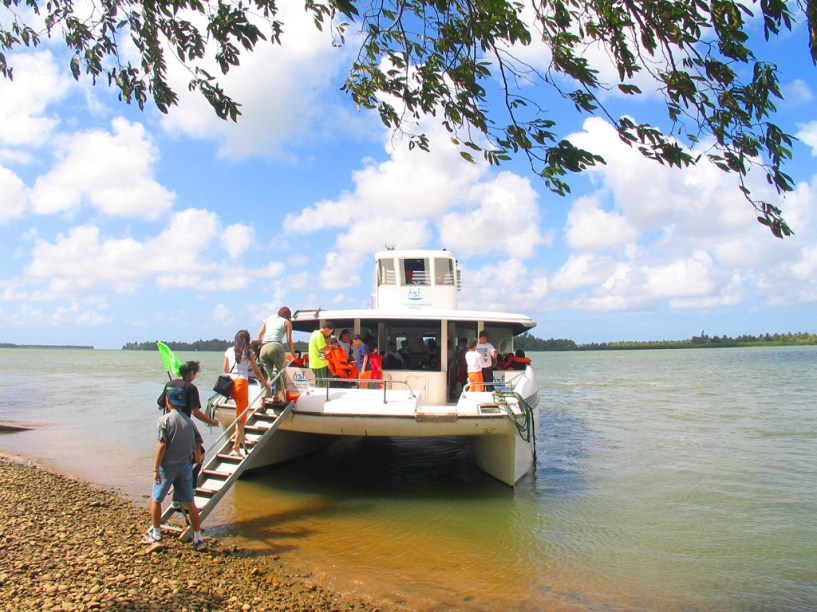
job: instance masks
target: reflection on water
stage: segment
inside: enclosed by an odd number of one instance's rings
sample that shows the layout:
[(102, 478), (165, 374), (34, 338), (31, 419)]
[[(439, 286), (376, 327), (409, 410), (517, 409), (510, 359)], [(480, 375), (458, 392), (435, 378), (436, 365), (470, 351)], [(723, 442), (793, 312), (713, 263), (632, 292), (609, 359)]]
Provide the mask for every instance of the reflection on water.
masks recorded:
[[(699, 350), (534, 354), (541, 387), (536, 470), (511, 490), (474, 468), (468, 445), (460, 440), (345, 439), (313, 455), (242, 479), (205, 523), (209, 533), (266, 553), (271, 553), (341, 589), (363, 593), (418, 609), (775, 609), (817, 609), (817, 410), (817, 348)], [(0, 351), (0, 422), (37, 427), (31, 431), (0, 435), (0, 450), (31, 455), (70, 473), (122, 491), (142, 501), (150, 489), (157, 397), (165, 376), (157, 354), (124, 351)], [(205, 397), (219, 370), (221, 354), (180, 354), (203, 361), (199, 385)], [(35, 363), (47, 363), (45, 381), (30, 374)], [(217, 432), (202, 428), (211, 441)]]

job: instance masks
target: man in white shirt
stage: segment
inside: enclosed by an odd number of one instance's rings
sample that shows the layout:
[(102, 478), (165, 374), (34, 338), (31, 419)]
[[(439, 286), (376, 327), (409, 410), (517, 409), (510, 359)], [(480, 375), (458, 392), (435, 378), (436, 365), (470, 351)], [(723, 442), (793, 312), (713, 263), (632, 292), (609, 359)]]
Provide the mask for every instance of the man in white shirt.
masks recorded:
[[(479, 355), (479, 362), (482, 368), (483, 383), (489, 383), (493, 382), (493, 367), (496, 362), (497, 351), (494, 347), (488, 340), (487, 334), (484, 330), (479, 332), (479, 340), (476, 346), (476, 351)], [(490, 384), (485, 384), (482, 390), (489, 391), (494, 391), (494, 386)]]

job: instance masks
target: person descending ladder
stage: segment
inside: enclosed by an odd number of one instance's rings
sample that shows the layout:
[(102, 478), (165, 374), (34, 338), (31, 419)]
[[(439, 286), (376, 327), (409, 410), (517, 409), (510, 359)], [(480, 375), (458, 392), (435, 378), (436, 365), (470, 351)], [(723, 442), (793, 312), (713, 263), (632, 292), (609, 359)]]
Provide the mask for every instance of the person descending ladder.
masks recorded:
[[(295, 400), (285, 404), (272, 404), (267, 411), (263, 398), (257, 403), (247, 409), (249, 414), (245, 423), (245, 444), (248, 451), (244, 457), (229, 453), (233, 444), (225, 435), (236, 427), (236, 420), (225, 431), (220, 438), (218, 451), (214, 453), (208, 452), (196, 483), (194, 499), (202, 523), (239, 477), (256, 454), (267, 444), (283, 421), (291, 414), (295, 406)], [(161, 530), (179, 533), (180, 540), (187, 541), (192, 537), (192, 529), (184, 511), (186, 526), (182, 527), (168, 522), (174, 513), (181, 510), (171, 506), (164, 511), (161, 520)]]

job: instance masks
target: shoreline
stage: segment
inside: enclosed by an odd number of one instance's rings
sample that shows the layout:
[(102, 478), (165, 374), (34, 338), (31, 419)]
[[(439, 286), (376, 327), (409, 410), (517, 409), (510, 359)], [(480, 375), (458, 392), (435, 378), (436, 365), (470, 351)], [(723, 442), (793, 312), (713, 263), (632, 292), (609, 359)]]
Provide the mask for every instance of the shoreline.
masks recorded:
[(138, 541), (149, 523), (148, 512), (118, 492), (57, 472), (28, 458), (0, 453), (0, 598), (10, 609), (85, 610), (105, 609), (128, 610), (353, 610), (374, 612), (381, 607), (361, 596), (332, 591), (317, 583), (310, 574), (285, 567), (276, 556), (265, 556), (206, 537), (208, 551), (198, 553), (189, 545), (166, 533), (160, 547), (149, 547)]

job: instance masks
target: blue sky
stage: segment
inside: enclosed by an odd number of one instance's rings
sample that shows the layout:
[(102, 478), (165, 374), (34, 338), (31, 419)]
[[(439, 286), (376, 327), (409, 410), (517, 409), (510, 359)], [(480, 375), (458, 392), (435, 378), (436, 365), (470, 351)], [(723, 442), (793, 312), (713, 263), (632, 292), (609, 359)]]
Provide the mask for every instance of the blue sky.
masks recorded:
[[(334, 48), (297, 8), (284, 7), (284, 46), (263, 46), (223, 79), (224, 87), (244, 106), (238, 125), (218, 120), (204, 101), (187, 92), (181, 68), (170, 62), (182, 103), (169, 114), (122, 105), (113, 90), (71, 77), (64, 49), (57, 45), (9, 55), (16, 79), (0, 83), (0, 343), (79, 344), (115, 349), (130, 341), (231, 338), (240, 327), (256, 333), (263, 318), (283, 304), (294, 309), (360, 307), (369, 303), (374, 252), (390, 242), (405, 248), (448, 248), (458, 255), (463, 272), (462, 307), (527, 313), (539, 323), (533, 334), (584, 341), (684, 339), (705, 332), (711, 335), (817, 330), (817, 165), (817, 73), (809, 60), (804, 25), (758, 49), (758, 55), (780, 63), (785, 97), (775, 121), (801, 139), (794, 145), (795, 161), (787, 168), (797, 185), (781, 206), (796, 236), (780, 241), (755, 221), (753, 210), (739, 195), (734, 178), (704, 163), (686, 173), (657, 166), (622, 144), (606, 119), (579, 117), (557, 103), (553, 115), (579, 143), (606, 157), (608, 165), (569, 179), (574, 192), (564, 199), (548, 192), (522, 160), (497, 168), (463, 162), (440, 127), (424, 121), (432, 140), (431, 154), (411, 150), (385, 130), (376, 114), (358, 111), (339, 89), (355, 48)], [(665, 112), (657, 94), (637, 100), (609, 95), (610, 109), (641, 121), (658, 120)], [(547, 55), (535, 46), (520, 51), (533, 65), (542, 64)], [(760, 176), (749, 179), (758, 196), (768, 192)]]

